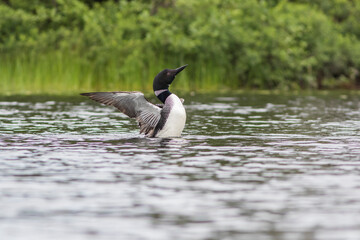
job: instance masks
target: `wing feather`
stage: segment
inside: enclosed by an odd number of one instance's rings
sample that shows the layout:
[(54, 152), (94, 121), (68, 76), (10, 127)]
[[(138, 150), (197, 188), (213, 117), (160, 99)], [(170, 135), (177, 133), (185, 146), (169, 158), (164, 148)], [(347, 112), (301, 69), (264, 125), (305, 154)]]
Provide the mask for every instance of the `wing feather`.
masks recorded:
[(159, 121), (161, 116), (161, 108), (153, 104), (146, 100), (143, 93), (139, 92), (92, 92), (90, 93), (81, 93), (81, 95), (86, 96), (93, 100), (107, 105), (114, 106), (122, 112), (131, 118), (135, 118), (139, 123), (140, 129), (140, 133), (143, 133), (147, 135), (151, 135)]

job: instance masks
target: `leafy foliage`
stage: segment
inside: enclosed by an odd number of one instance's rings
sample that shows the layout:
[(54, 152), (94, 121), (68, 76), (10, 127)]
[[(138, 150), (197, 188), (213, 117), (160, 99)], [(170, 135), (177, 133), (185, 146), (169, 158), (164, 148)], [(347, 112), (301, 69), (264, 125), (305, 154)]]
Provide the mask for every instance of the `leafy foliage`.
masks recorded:
[(360, 0), (287, 0), (199, 0), (195, 1), (179, 0), (120, 0), (116, 1), (60, 0), (36, 0), (32, 1), (18, 0), (1, 0), (0, 8), (0, 86), (9, 91), (59, 91), (133, 89), (151, 90), (152, 77), (163, 68), (174, 68), (187, 62), (190, 67), (182, 73), (182, 81), (176, 82), (176, 87), (185, 90), (231, 88), (294, 89), (301, 88), (352, 87), (360, 85), (360, 31), (358, 27), (360, 20)]

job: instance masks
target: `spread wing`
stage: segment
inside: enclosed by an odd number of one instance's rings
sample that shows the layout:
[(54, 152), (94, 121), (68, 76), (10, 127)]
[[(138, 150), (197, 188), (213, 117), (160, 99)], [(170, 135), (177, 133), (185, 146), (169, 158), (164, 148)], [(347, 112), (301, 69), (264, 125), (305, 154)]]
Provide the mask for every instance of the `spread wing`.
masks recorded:
[(125, 114), (131, 118), (135, 118), (139, 123), (140, 129), (140, 133), (149, 134), (150, 136), (159, 121), (160, 117), (161, 108), (153, 104), (146, 100), (143, 93), (139, 92), (93, 92), (89, 93), (81, 93), (81, 95), (86, 96), (95, 101), (118, 108), (121, 112)]

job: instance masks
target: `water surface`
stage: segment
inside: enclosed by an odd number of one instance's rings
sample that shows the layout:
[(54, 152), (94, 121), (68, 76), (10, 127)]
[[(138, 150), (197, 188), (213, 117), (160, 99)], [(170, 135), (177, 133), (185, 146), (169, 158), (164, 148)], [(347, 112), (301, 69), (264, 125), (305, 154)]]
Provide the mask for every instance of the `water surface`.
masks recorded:
[(150, 139), (139, 135), (136, 123), (112, 108), (95, 103), (81, 97), (31, 96), (0, 97), (0, 239), (32, 240), (63, 239), (144, 239), (148, 240), (189, 239), (325, 239), (360, 239), (360, 96), (337, 93), (332, 94), (287, 96), (252, 94), (200, 95), (185, 97), (187, 123), (182, 137), (170, 139)]

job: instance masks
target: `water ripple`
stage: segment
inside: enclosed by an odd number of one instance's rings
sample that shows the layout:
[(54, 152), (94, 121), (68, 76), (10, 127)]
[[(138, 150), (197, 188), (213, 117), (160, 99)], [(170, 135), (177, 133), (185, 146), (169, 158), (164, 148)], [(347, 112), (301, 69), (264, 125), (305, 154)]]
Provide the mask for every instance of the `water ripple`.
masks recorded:
[(183, 137), (171, 139), (148, 139), (138, 134), (137, 124), (112, 108), (94, 104), (82, 98), (22, 97), (20, 102), (16, 97), (1, 97), (0, 102), (0, 203), (2, 209), (0, 216), (0, 239), (73, 239), (306, 239), (357, 239), (360, 234), (358, 215), (360, 208), (359, 184), (360, 180), (360, 96), (292, 96), (232, 94), (222, 96), (202, 95), (186, 98), (188, 118)]

